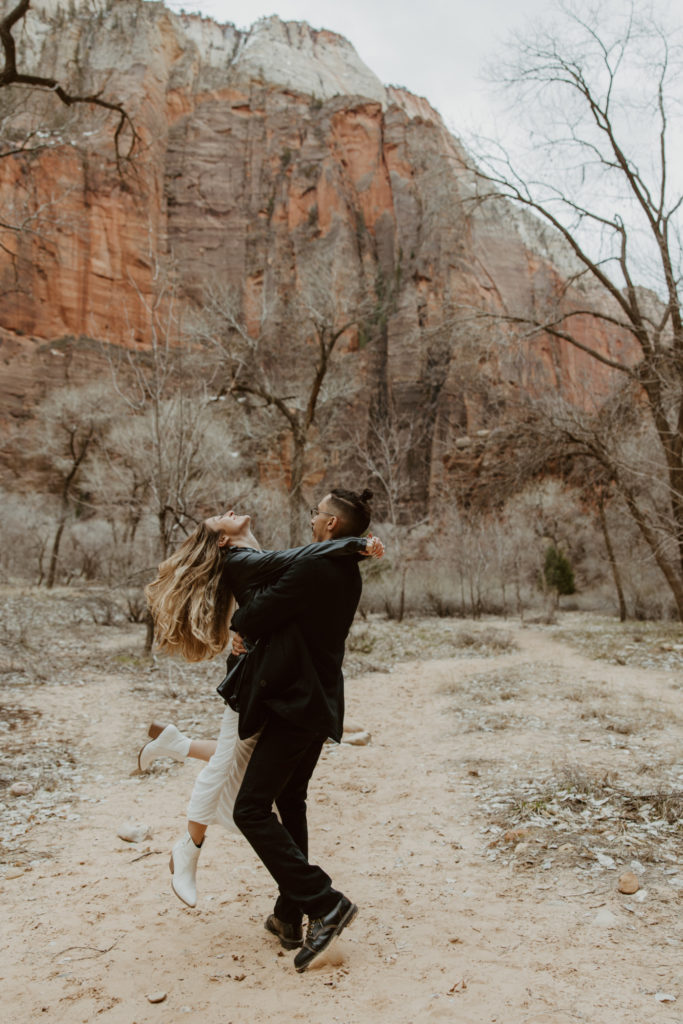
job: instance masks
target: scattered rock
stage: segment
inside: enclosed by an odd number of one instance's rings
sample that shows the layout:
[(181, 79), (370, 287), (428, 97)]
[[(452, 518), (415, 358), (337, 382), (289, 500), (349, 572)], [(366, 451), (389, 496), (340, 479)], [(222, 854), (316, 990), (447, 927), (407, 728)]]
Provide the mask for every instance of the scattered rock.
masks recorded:
[(344, 734), (342, 740), (343, 744), (356, 745), (367, 745), (371, 740), (371, 735), (368, 731), (355, 732), (357, 733)]
[(517, 828), (506, 831), (503, 836), (503, 841), (507, 843), (518, 843), (522, 840), (526, 839), (530, 834), (529, 830), (525, 828)]
[(676, 1001), (676, 997), (674, 995), (662, 992), (655, 993), (655, 997), (658, 1001), (663, 1003), (674, 1002)]
[(344, 721), (343, 731), (345, 735), (347, 733), (351, 734), (364, 731), (363, 726), (355, 722), (351, 721)]
[(9, 789), (9, 794), (12, 796), (23, 796), (31, 794), (34, 788), (32, 784), (28, 782), (14, 782)]
[(138, 843), (151, 838), (152, 834), (151, 826), (143, 823), (128, 821), (117, 832), (118, 837), (127, 842)]
[(600, 853), (596, 853), (596, 857), (599, 863), (603, 867), (608, 868), (612, 868), (616, 867), (614, 859), (610, 856)]
[(636, 875), (633, 871), (627, 871), (621, 875), (618, 881), (618, 891), (624, 894), (628, 894), (630, 895), (636, 893), (640, 888), (638, 879)]
[(606, 928), (615, 926), (618, 922), (618, 918), (607, 908), (603, 908), (598, 911), (592, 923), (600, 927), (606, 927)]
[(24, 869), (19, 867), (10, 867), (4, 875), (5, 879), (11, 879), (21, 877), (24, 873)]
[[(504, 844), (518, 844), (523, 840), (530, 836), (530, 832), (528, 828), (521, 827), (507, 830), (501, 835), (499, 835), (488, 844), (488, 848), (494, 848)], [(530, 844), (525, 843), (524, 849)]]
[(557, 852), (567, 853), (571, 853), (575, 852), (576, 848), (573, 844), (569, 843), (565, 843), (560, 845)]
[(157, 1004), (162, 1002), (166, 1000), (167, 996), (167, 992), (157, 992), (155, 993), (147, 994), (146, 998), (150, 1004)]
[(517, 854), (523, 853), (529, 850), (531, 844), (528, 842), (519, 842), (515, 847), (514, 853)]

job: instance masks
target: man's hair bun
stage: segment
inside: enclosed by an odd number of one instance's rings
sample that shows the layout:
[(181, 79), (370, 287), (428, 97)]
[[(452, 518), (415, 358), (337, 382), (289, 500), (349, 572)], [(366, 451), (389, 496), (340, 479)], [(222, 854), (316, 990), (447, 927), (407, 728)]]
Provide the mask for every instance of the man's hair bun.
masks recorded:
[(346, 528), (346, 535), (362, 536), (368, 528), (371, 517), (371, 510), (368, 504), (373, 495), (372, 490), (365, 488), (361, 494), (342, 488), (335, 488), (330, 491), (330, 495), (335, 513), (344, 521)]

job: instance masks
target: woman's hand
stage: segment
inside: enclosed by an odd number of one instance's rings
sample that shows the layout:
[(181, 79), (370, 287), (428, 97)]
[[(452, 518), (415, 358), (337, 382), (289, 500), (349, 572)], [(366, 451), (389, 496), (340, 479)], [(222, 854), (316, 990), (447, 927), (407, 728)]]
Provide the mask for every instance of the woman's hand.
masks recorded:
[(369, 534), (366, 539), (366, 547), (363, 554), (369, 557), (382, 558), (384, 554), (384, 546), (380, 538)]
[(232, 640), (232, 646), (231, 651), (233, 655), (238, 656), (246, 653), (246, 648), (243, 642), (242, 638), (239, 633), (234, 633)]

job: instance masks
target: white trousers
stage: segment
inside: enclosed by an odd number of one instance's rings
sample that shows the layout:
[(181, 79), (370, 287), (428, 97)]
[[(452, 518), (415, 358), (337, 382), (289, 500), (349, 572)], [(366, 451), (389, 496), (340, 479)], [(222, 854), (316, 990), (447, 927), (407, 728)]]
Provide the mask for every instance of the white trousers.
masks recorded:
[(188, 820), (207, 826), (216, 823), (235, 833), (241, 834), (234, 823), (233, 816), (234, 805), (252, 752), (258, 739), (258, 734), (246, 740), (240, 740), (238, 734), (239, 715), (226, 705), (217, 742), (216, 751), (197, 777), (188, 806)]

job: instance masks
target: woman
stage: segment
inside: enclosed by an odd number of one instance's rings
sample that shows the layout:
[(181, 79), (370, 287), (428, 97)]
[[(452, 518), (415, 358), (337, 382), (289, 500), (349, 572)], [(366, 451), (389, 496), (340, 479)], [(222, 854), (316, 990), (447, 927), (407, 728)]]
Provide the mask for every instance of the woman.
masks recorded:
[[(233, 511), (205, 520), (172, 556), (160, 565), (157, 579), (146, 588), (146, 595), (155, 624), (157, 648), (195, 662), (213, 657), (226, 648), (235, 599), (243, 605), (258, 587), (273, 581), (296, 560), (326, 557), (356, 557), (360, 554), (382, 557), (384, 547), (378, 538), (347, 537), (283, 551), (261, 551), (251, 529), (249, 515), (237, 516)], [(196, 866), (207, 827), (215, 821), (236, 832), (231, 812), (258, 735), (242, 740), (238, 739), (238, 715), (227, 704), (215, 748), (210, 741), (191, 741), (171, 724), (142, 749), (137, 762), (144, 771), (155, 757), (165, 754), (181, 760), (190, 755), (209, 761), (195, 782), (188, 810), (187, 834), (173, 846), (170, 862), (173, 892), (188, 906), (196, 906)], [(364, 521), (369, 524), (369, 490), (351, 497), (368, 513)], [(159, 727), (151, 726), (150, 736), (159, 731)]]

